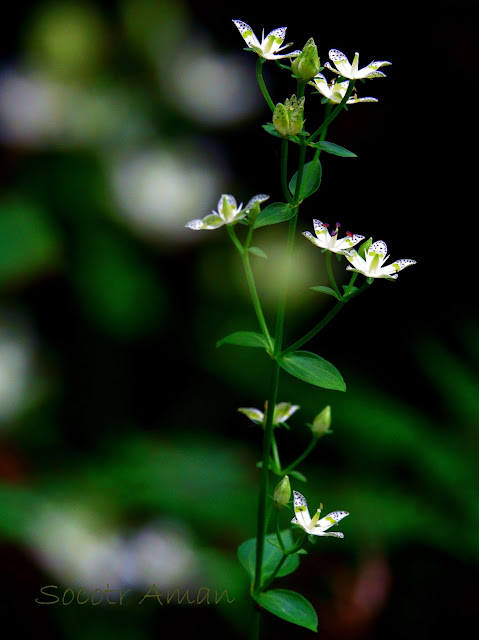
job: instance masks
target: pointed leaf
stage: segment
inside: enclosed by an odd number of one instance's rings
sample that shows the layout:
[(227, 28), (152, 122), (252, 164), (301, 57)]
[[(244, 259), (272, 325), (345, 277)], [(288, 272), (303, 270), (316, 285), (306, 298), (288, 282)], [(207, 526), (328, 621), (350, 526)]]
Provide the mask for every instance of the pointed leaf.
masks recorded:
[(340, 372), (330, 363), (316, 354), (306, 351), (296, 351), (291, 353), (287, 353), (281, 356), (278, 361), (281, 367), (290, 374), (304, 381), (319, 387), (335, 390), (346, 391), (346, 386)]
[[(302, 201), (317, 191), (321, 183), (322, 173), (321, 162), (317, 159), (309, 162), (304, 165), (300, 191), (299, 201)], [(289, 189), (293, 197), (295, 194), (298, 172), (296, 172), (291, 179), (289, 185)]]
[(298, 480), (299, 480), (302, 482), (307, 482), (307, 479), (305, 475), (300, 472), (296, 470), (293, 470), (289, 472), (289, 476), (290, 475)]
[(285, 203), (278, 202), (270, 205), (261, 211), (254, 223), (254, 228), (275, 224), (286, 221), (293, 217), (297, 209)]
[(317, 631), (318, 621), (317, 615), (311, 603), (299, 593), (290, 590), (282, 589), (277, 589), (259, 593), (255, 598), (259, 605), (273, 614), (287, 621), (309, 629), (313, 631)]
[(262, 334), (250, 331), (241, 331), (230, 334), (216, 342), (216, 347), (219, 347), (226, 343), (240, 346), (251, 347), (256, 347), (269, 349), (269, 345), (266, 339)]
[(266, 253), (257, 247), (251, 247), (247, 250), (251, 253), (257, 256), (262, 258), (267, 259), (267, 257)]
[(332, 296), (337, 299), (340, 300), (340, 299), (336, 293), (332, 288), (325, 286), (314, 286), (316, 287), (311, 287), (312, 290), (327, 294), (328, 295)]
[[(262, 575), (262, 579), (266, 580), (272, 575), (283, 556), (282, 552), (278, 545), (277, 541), (276, 534), (269, 534), (266, 536), (263, 554)], [(239, 545), (238, 552), (238, 557), (240, 562), (252, 579), (254, 579), (256, 558), (256, 538), (252, 538)], [(278, 572), (276, 577), (281, 577), (291, 574), (299, 565), (299, 559), (295, 553), (287, 557), (287, 558)], [(290, 548), (294, 545), (291, 529), (281, 531), (282, 540), (286, 548)]]
[(330, 154), (342, 157), (357, 157), (357, 155), (341, 146), (336, 144), (325, 141), (322, 141), (317, 143), (311, 143), (310, 146), (320, 149)]

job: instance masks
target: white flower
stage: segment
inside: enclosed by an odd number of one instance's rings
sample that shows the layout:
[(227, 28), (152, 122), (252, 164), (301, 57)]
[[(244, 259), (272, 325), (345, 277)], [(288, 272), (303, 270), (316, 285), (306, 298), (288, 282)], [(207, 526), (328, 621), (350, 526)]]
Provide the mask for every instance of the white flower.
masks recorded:
[(362, 258), (354, 248), (345, 254), (352, 266), (348, 265), (347, 270), (359, 272), (367, 277), (376, 278), (380, 278), (397, 279), (399, 271), (411, 265), (416, 264), (416, 261), (409, 259), (403, 259), (395, 261), (389, 266), (383, 267), (383, 265), (389, 257), (387, 254), (387, 246), (384, 241), (380, 240), (373, 243), (367, 251), (365, 259)]
[(306, 500), (301, 493), (294, 491), (294, 506), (295, 518), (291, 519), (291, 523), (298, 525), (310, 535), (323, 536), (327, 536), (343, 538), (344, 534), (340, 532), (331, 532), (325, 533), (329, 528), (335, 525), (344, 518), (350, 514), (346, 511), (335, 511), (320, 519), (322, 505), (311, 519)]
[[(349, 85), (349, 81), (337, 82), (333, 80), (330, 85), (323, 74), (318, 73), (309, 84), (316, 87), (316, 89), (332, 103), (339, 104), (345, 96)], [(360, 102), (378, 102), (377, 98), (369, 97), (359, 98), (355, 95), (351, 95), (345, 104), (352, 104)]]
[(347, 232), (345, 237), (338, 239), (338, 232), (341, 225), (337, 221), (335, 230), (330, 234), (328, 230), (329, 224), (317, 220), (313, 220), (314, 230), (316, 235), (316, 239), (309, 231), (302, 232), (304, 236), (309, 239), (312, 243), (321, 248), (336, 253), (345, 254), (355, 245), (359, 242), (364, 239), (364, 236)]
[(188, 222), (185, 226), (194, 230), (208, 229), (215, 229), (227, 224), (235, 223), (244, 218), (245, 218), (255, 203), (262, 203), (270, 197), (265, 194), (259, 194), (250, 199), (244, 210), (242, 203), (238, 206), (236, 200), (232, 195), (226, 194), (222, 194), (217, 207), (218, 211), (214, 211), (202, 219), (196, 219)]
[[(294, 405), (288, 402), (283, 402), (276, 404), (273, 419), (273, 425), (279, 425), (286, 422), (300, 407), (298, 405)], [(264, 424), (264, 413), (258, 409), (254, 408), (239, 408), (238, 411), (244, 414), (251, 420), (257, 424)]]
[(391, 63), (387, 61), (374, 61), (362, 69), (358, 69), (358, 61), (359, 55), (356, 51), (352, 64), (350, 64), (346, 56), (340, 51), (336, 49), (331, 49), (329, 52), (329, 57), (334, 64), (336, 69), (331, 66), (329, 62), (325, 62), (325, 67), (338, 74), (346, 78), (353, 79), (359, 79), (379, 77), (385, 77), (384, 73), (378, 70), (380, 66), (390, 65)]
[(234, 23), (248, 46), (254, 50), (259, 56), (269, 60), (286, 58), (298, 56), (302, 50), (296, 50), (287, 54), (281, 55), (275, 55), (280, 51), (290, 46), (292, 43), (282, 46), (285, 37), (286, 27), (281, 27), (273, 30), (265, 38), (263, 29), (261, 43), (259, 42), (252, 29), (248, 24), (239, 20), (233, 20)]

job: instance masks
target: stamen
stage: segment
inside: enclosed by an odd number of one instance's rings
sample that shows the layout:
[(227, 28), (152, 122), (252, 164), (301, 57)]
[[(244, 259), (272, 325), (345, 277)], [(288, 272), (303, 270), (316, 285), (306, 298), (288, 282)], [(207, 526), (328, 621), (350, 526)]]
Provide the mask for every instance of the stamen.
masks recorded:
[(346, 235), (347, 235), (351, 238), (353, 238), (354, 237), (352, 233), (348, 231), (346, 231)]
[(330, 224), (328, 223), (323, 223), (323, 227), (324, 226), (327, 228), (329, 228)]

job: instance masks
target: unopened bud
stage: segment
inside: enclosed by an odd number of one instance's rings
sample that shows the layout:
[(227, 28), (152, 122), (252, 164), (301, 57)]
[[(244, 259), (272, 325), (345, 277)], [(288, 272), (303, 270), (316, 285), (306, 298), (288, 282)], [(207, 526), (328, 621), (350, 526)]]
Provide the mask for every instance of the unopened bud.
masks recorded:
[(273, 114), (273, 123), (277, 132), (283, 137), (292, 136), (296, 135), (302, 131), (304, 122), (303, 116), (304, 114), (304, 97), (298, 101), (295, 95), (293, 95), (290, 100), (286, 99), (284, 104), (278, 103)]
[(289, 503), (291, 496), (291, 488), (289, 478), (286, 474), (280, 482), (275, 489), (273, 497), (276, 508), (281, 509)]
[(329, 429), (331, 425), (331, 407), (328, 405), (316, 416), (311, 427), (311, 430), (314, 437), (319, 438), (331, 432)]
[(320, 72), (320, 61), (317, 49), (313, 38), (310, 38), (299, 55), (292, 61), (291, 66), (294, 74), (304, 82), (307, 82), (315, 77)]

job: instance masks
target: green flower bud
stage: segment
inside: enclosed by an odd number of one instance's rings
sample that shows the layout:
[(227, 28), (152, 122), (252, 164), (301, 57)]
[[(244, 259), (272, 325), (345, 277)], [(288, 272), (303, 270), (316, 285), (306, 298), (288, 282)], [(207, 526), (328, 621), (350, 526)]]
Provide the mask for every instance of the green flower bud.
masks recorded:
[(296, 76), (300, 77), (303, 82), (307, 82), (316, 76), (320, 70), (320, 61), (317, 49), (313, 38), (310, 38), (304, 47), (300, 55), (299, 55), (292, 61), (291, 65), (293, 72)]
[(328, 405), (316, 416), (311, 427), (311, 430), (314, 437), (319, 438), (331, 432), (329, 429), (331, 425), (331, 407)]
[(284, 104), (278, 103), (273, 114), (273, 123), (277, 132), (283, 137), (293, 136), (301, 132), (303, 128), (304, 121), (303, 117), (304, 113), (304, 97), (298, 101), (295, 95), (293, 95), (290, 100), (286, 99)]
[(289, 477), (286, 475), (275, 488), (273, 498), (274, 496), (274, 503), (276, 508), (281, 509), (289, 503), (291, 496), (291, 488), (290, 484)]

